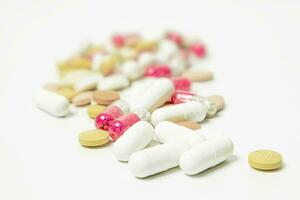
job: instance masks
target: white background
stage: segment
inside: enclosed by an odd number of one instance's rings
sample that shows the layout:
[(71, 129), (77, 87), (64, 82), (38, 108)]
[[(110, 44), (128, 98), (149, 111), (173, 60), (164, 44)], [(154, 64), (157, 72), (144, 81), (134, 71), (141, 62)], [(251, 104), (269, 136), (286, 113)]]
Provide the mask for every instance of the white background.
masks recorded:
[[(299, 87), (300, 83), (300, 60), (299, 55), (300, 39), (300, 4), (292, 1), (264, 1), (260, 0), (244, 1), (196, 1), (128, 0), (120, 1), (112, 0), (91, 2), (87, 1), (37, 1), (6, 1), (0, 0), (0, 107), (1, 111), (0, 150), (0, 200), (21, 199), (39, 199), (43, 200), (66, 199), (216, 199), (224, 198), (237, 199), (300, 199), (300, 160), (300, 127), (299, 123), (300, 103)], [(195, 89), (204, 94), (218, 93), (224, 95), (227, 105), (226, 109), (215, 118), (202, 124), (209, 134), (222, 132), (233, 139), (235, 146), (235, 154), (229, 161), (192, 178), (182, 174), (178, 168), (143, 180), (134, 178), (128, 170), (127, 164), (118, 162), (112, 155), (111, 146), (95, 149), (82, 148), (77, 141), (78, 132), (93, 128), (93, 121), (88, 119), (84, 109), (73, 111), (78, 113), (66, 119), (57, 119), (47, 115), (34, 108), (31, 102), (32, 91), (48, 81), (55, 80), (55, 63), (75, 50), (81, 42), (87, 40), (100, 41), (105, 39), (111, 31), (134, 30), (146, 32), (159, 31), (167, 28), (173, 28), (182, 32), (201, 37), (208, 45), (210, 58), (205, 67), (215, 71), (215, 82), (194, 85)], [(250, 151), (263, 148), (273, 149), (283, 154), (284, 168), (275, 172), (260, 172), (248, 167), (247, 156)]]

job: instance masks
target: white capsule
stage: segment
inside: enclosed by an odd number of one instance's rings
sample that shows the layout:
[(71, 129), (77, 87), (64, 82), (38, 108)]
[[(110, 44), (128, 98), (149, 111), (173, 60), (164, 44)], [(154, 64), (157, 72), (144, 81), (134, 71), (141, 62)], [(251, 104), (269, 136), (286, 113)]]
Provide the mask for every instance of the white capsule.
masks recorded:
[(73, 86), (76, 92), (80, 92), (90, 90), (92, 90), (96, 88), (99, 82), (103, 77), (99, 74), (90, 74), (85, 76), (74, 83), (74, 86)]
[(116, 75), (111, 75), (104, 78), (100, 81), (98, 85), (98, 89), (103, 90), (117, 90), (125, 88), (129, 86), (129, 82), (127, 78), (123, 75), (119, 74), (114, 74)]
[(199, 173), (220, 163), (227, 159), (231, 154), (232, 156), (233, 148), (233, 144), (231, 140), (229, 138), (222, 136), (223, 137), (218, 137), (210, 140), (206, 140), (206, 141), (200, 144), (193, 147), (187, 151), (182, 154), (180, 158), (180, 167), (182, 171), (186, 174), (190, 175), (194, 175)]
[(181, 56), (180, 54), (175, 55), (177, 56), (172, 57), (168, 63), (171, 70), (173, 76), (177, 76), (181, 74), (187, 67), (187, 64)]
[(178, 140), (187, 142), (192, 146), (196, 145), (205, 141), (205, 137), (199, 132), (194, 131), (190, 129), (168, 121), (164, 121), (159, 123), (155, 126), (155, 135), (157, 140), (163, 143), (167, 143)]
[(142, 69), (144, 69), (150, 65), (154, 64), (155, 62), (155, 57), (153, 53), (147, 52), (143, 52), (139, 55), (138, 60), (137, 62), (139, 66)]
[(154, 130), (151, 124), (147, 122), (143, 121), (139, 121), (132, 126), (127, 130), (124, 133), (118, 140), (116, 140), (113, 146), (113, 150), (114, 154), (118, 160), (123, 161), (128, 161), (130, 156), (135, 152), (141, 150), (147, 146), (151, 141), (154, 135)]
[(38, 108), (56, 117), (62, 117), (66, 116), (69, 112), (69, 102), (65, 97), (44, 89), (41, 89), (35, 93), (34, 98), (34, 102), (37, 108)]
[(195, 102), (188, 102), (169, 106), (160, 108), (156, 110), (152, 113), (151, 120), (151, 124), (155, 125), (162, 121), (171, 121), (175, 122), (180, 121), (189, 121), (198, 122), (202, 121), (205, 117), (207, 112), (207, 108), (200, 102), (193, 101)]
[(143, 73), (142, 69), (138, 66), (137, 62), (133, 60), (128, 60), (130, 61), (127, 61), (123, 64), (122, 65), (120, 68), (121, 73), (125, 75), (129, 80), (135, 80), (139, 78), (143, 75)]
[(180, 141), (172, 142), (148, 148), (141, 151), (136, 152), (130, 157), (129, 162), (129, 168), (133, 175), (137, 177), (142, 178), (162, 172), (172, 168), (178, 166), (180, 157), (182, 153), (191, 147), (186, 142)]
[(169, 40), (162, 40), (159, 44), (158, 50), (155, 56), (155, 59), (160, 62), (164, 63), (168, 62), (170, 58), (174, 56), (179, 50), (178, 46), (173, 42)]
[(144, 92), (141, 96), (137, 98), (136, 102), (135, 107), (140, 108), (142, 108), (151, 112), (162, 105), (168, 100), (169, 100), (174, 91), (174, 86), (172, 82), (168, 79), (166, 78), (162, 78), (157, 80), (148, 88)]

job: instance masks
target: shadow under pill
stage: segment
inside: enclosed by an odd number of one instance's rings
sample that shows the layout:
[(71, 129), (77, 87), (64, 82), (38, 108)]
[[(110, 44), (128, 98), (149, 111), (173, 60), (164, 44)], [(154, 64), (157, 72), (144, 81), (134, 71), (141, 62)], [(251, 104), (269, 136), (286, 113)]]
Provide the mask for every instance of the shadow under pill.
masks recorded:
[(152, 181), (158, 179), (162, 177), (167, 176), (176, 172), (180, 171), (179, 167), (178, 166), (173, 168), (172, 168), (162, 172), (143, 178), (141, 178), (135, 177), (138, 179), (142, 181)]

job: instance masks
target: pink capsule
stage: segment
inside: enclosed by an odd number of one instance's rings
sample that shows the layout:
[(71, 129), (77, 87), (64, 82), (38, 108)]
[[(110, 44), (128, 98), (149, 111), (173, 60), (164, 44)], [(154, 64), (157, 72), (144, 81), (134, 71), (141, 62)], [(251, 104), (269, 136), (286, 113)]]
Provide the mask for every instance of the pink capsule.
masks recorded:
[(171, 71), (169, 67), (170, 66), (164, 65), (153, 65), (148, 67), (147, 67), (145, 71), (144, 76), (153, 77), (170, 77), (171, 75)]
[(206, 54), (206, 50), (205, 46), (201, 43), (198, 42), (193, 44), (190, 47), (190, 51), (196, 56), (200, 58), (203, 58)]
[(113, 44), (117, 47), (122, 47), (125, 43), (125, 37), (123, 35), (119, 34), (115, 34), (112, 38), (112, 40)]
[(175, 90), (188, 91), (189, 91), (191, 87), (191, 83), (192, 83), (188, 78), (182, 77), (174, 77), (176, 78), (171, 78), (172, 81), (175, 87)]
[(127, 129), (137, 122), (141, 120), (137, 115), (133, 113), (131, 113), (123, 115), (117, 119), (112, 121), (109, 126), (109, 134), (112, 141), (116, 141)]
[(109, 125), (113, 120), (118, 118), (119, 117), (123, 115), (123, 112), (120, 107), (119, 107), (115, 105), (111, 104), (101, 113), (96, 117), (95, 122), (95, 126), (99, 129), (107, 130), (109, 129)]
[(177, 104), (186, 102), (196, 100), (198, 99), (196, 94), (191, 92), (178, 90), (174, 92), (171, 98), (171, 101), (173, 104)]
[(169, 32), (166, 34), (166, 38), (174, 42), (179, 46), (181, 46), (183, 42), (182, 36), (178, 33), (174, 32)]

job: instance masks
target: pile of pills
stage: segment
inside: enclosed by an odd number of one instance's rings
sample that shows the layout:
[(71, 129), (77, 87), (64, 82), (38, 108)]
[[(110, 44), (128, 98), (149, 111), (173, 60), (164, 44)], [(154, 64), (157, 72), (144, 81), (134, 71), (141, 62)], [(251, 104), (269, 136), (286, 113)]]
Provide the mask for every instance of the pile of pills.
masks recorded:
[[(100, 146), (112, 142), (114, 155), (119, 160), (128, 162), (130, 170), (135, 177), (143, 178), (179, 166), (184, 173), (190, 175), (195, 175), (224, 161), (233, 154), (233, 144), (230, 139), (224, 136), (217, 136), (208, 140), (201, 134), (200, 123), (207, 118), (212, 117), (224, 108), (224, 98), (219, 95), (204, 96), (191, 91), (192, 82), (201, 82), (213, 80), (213, 73), (207, 70), (196, 68), (198, 64), (205, 59), (207, 52), (205, 45), (199, 40), (188, 38), (176, 32), (169, 31), (154, 40), (144, 39), (138, 34), (134, 33), (122, 34), (114, 34), (107, 42), (98, 45), (92, 44), (84, 48), (76, 55), (58, 64), (58, 69), (60, 77), (60, 82), (53, 84), (47, 84), (35, 94), (35, 103), (38, 108), (55, 117), (67, 117), (70, 111), (70, 104), (76, 107), (87, 106), (87, 115), (94, 120), (95, 128), (79, 134), (79, 141), (82, 146), (87, 147)], [(159, 145), (147, 147), (152, 140), (159, 141)], [(254, 166), (259, 169), (259, 164)]]

